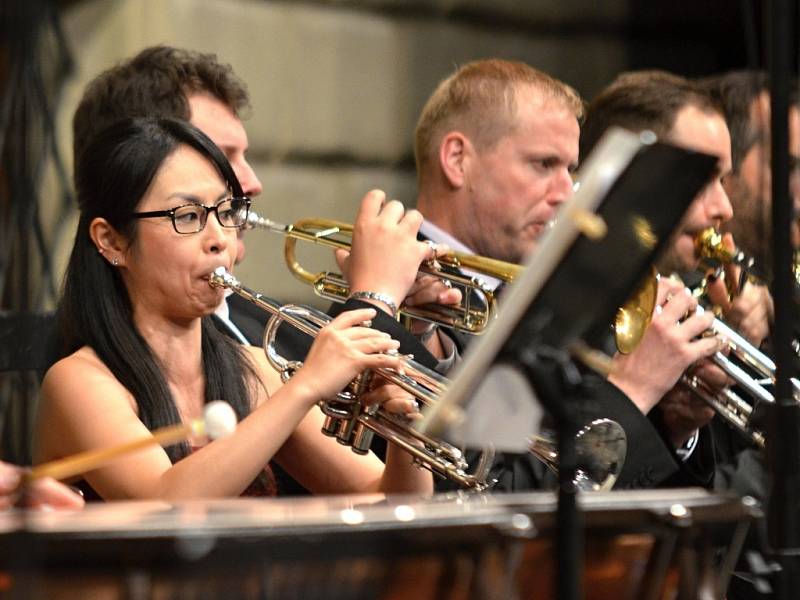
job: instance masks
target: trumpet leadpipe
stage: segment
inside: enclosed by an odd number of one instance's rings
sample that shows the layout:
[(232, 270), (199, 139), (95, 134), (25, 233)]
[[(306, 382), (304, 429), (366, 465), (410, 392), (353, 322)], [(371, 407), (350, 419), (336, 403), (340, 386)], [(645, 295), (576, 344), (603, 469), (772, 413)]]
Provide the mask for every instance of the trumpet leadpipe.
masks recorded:
[[(519, 265), (465, 253), (450, 252), (420, 265), (419, 272), (446, 281), (462, 290), (462, 303), (457, 306), (428, 305), (411, 307), (401, 306), (400, 311), (402, 315), (439, 324), (473, 334), (481, 334), (496, 314), (496, 300), (494, 290), (482, 282), (481, 276), (491, 277), (507, 283), (513, 282), (523, 268)], [(270, 220), (250, 210), (244, 229), (259, 229), (281, 234), (285, 237), (284, 256), (288, 268), (297, 279), (312, 287), (317, 295), (338, 302), (345, 302), (350, 294), (349, 283), (339, 274), (325, 271), (313, 272), (305, 269), (297, 258), (296, 245), (300, 240), (335, 249), (350, 250), (352, 243), (353, 225), (329, 219), (314, 218), (302, 219), (290, 225)]]

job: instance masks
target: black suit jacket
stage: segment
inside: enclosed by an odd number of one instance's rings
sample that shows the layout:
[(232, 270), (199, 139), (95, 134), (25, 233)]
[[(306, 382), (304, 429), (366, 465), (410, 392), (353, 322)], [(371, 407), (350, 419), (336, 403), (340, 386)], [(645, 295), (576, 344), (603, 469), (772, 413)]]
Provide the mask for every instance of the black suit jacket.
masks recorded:
[[(602, 378), (591, 372), (585, 372), (580, 386), (574, 398), (568, 399), (579, 421), (585, 423), (601, 418), (611, 419), (620, 424), (626, 433), (628, 450), (623, 468), (614, 489), (639, 488), (649, 488), (657, 486), (692, 485), (710, 485), (713, 475), (713, 459), (709, 433), (705, 432), (704, 441), (687, 464), (680, 460), (666, 440), (659, 422), (648, 419), (623, 392)], [(497, 481), (495, 490), (511, 492), (553, 487), (556, 478), (531, 453), (519, 454), (501, 453), (496, 457), (490, 476)], [(461, 354), (473, 342), (474, 336), (458, 332), (451, 329), (445, 329)], [(439, 480), (436, 487), (445, 490), (453, 489), (453, 484)], [(471, 465), (478, 453), (471, 452), (468, 456)], [(428, 239), (420, 234), (419, 239)]]

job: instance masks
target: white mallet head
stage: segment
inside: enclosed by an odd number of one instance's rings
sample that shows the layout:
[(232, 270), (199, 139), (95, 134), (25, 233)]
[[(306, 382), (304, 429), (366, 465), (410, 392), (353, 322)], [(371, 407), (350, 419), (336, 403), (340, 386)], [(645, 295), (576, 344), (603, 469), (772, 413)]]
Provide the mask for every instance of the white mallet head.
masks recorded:
[(237, 418), (235, 413), (231, 406), (226, 402), (219, 400), (215, 400), (205, 405), (204, 412), (204, 417), (205, 431), (208, 436), (212, 440), (230, 435), (235, 431), (237, 423)]

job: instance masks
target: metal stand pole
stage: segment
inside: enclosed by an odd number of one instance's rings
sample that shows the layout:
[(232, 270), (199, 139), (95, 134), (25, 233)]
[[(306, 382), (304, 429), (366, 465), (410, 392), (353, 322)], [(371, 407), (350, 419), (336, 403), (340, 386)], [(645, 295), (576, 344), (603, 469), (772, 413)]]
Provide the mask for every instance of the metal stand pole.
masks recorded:
[(794, 375), (794, 359), (791, 346), (793, 327), (793, 296), (794, 286), (792, 272), (793, 254), (790, 237), (790, 225), (793, 219), (793, 209), (789, 194), (788, 119), (792, 48), (797, 32), (790, 0), (771, 0), (769, 20), (770, 34), (769, 68), (771, 83), (771, 130), (773, 235), (774, 251), (774, 275), (772, 291), (775, 304), (775, 325), (773, 331), (773, 342), (777, 367), (776, 402), (769, 409), (769, 420), (767, 456), (770, 476), (767, 518), (769, 543), (781, 567), (776, 584), (779, 599), (796, 598), (800, 588), (798, 566), (800, 555), (800, 532), (798, 522), (798, 502), (800, 487), (800, 405), (793, 397), (789, 378)]
[(575, 441), (579, 427), (570, 406), (581, 380), (580, 372), (566, 351), (541, 346), (524, 350), (516, 360), (526, 373), (542, 404), (555, 419), (558, 436), (559, 463), (558, 468), (558, 494), (556, 540), (556, 587), (558, 600), (578, 600), (583, 597), (584, 545), (583, 520), (577, 501), (578, 490), (574, 482), (579, 465), (575, 448)]

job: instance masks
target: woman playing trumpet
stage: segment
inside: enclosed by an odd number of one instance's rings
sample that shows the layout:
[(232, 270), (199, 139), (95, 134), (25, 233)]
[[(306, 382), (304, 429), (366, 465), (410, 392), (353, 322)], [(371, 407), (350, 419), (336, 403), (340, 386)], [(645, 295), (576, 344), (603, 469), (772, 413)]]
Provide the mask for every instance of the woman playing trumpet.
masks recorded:
[[(402, 368), (402, 358), (388, 354), (399, 345), (386, 334), (362, 325), (376, 315), (372, 308), (343, 313), (319, 334), (301, 370), (284, 386), (259, 349), (237, 346), (217, 332), (208, 319), (224, 293), (207, 285), (208, 274), (220, 265), (231, 269), (236, 255), (236, 230), (245, 221), (249, 203), (226, 159), (206, 136), (189, 124), (171, 119), (134, 119), (121, 122), (96, 137), (76, 162), (75, 179), (81, 215), (58, 312), (69, 354), (50, 369), (44, 381), (36, 431), (36, 460), (43, 461), (148, 435), (156, 427), (198, 417), (207, 401), (221, 397), (232, 404), (241, 423), (233, 435), (205, 444), (200, 439), (165, 450), (158, 447), (141, 451), (85, 475), (86, 482), (101, 498), (177, 498), (237, 496), (259, 478), (271, 492), (265, 466), (274, 458), (311, 491), (326, 493), (362, 491), (430, 491), (431, 475), (414, 467), (408, 455), (390, 448), (385, 467), (374, 455), (362, 458), (320, 434), (321, 414), (310, 409), (320, 400), (336, 393), (363, 370), (377, 367)], [(351, 270), (358, 278), (360, 289), (376, 289), (402, 298), (414, 280), (419, 262), (430, 254), (430, 248), (414, 238), (421, 219), (415, 211), (405, 213), (392, 203), (384, 207), (379, 194), (367, 194), (357, 220), (361, 229), (382, 232), (360, 240), (381, 247), (354, 254)], [(383, 267), (365, 266), (359, 257), (383, 262)], [(403, 407), (405, 401), (389, 400), (386, 407)], [(386, 243), (395, 246), (392, 254), (380, 250)]]

